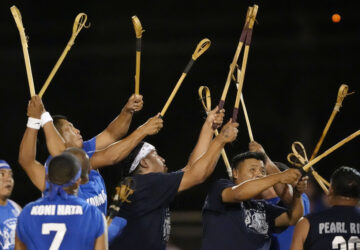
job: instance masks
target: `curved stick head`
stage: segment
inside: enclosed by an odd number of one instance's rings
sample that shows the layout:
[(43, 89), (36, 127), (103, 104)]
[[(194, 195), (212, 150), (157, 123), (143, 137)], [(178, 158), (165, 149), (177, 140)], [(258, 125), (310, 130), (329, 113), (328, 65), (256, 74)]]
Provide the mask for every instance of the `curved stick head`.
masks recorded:
[(139, 19), (135, 14), (133, 17), (132, 15), (132, 21), (136, 35), (136, 38), (141, 38), (144, 31), (142, 27), (141, 23)]
[(342, 84), (339, 89), (338, 92), (336, 104), (340, 107), (342, 106), (342, 103), (344, 99), (347, 95), (351, 95), (349, 94), (348, 93), (348, 85), (344, 84)]
[(199, 57), (210, 47), (211, 43), (212, 42), (208, 39), (206, 38), (202, 40), (198, 43), (198, 44), (192, 56), (192, 59), (195, 60)]
[(72, 32), (75, 36), (80, 32), (83, 27), (88, 28), (90, 27), (90, 23), (89, 25), (86, 25), (87, 18), (87, 14), (83, 13), (80, 13), (76, 16), (73, 27), (73, 32)]
[(287, 156), (287, 158), (288, 162), (294, 166), (298, 167), (302, 167), (304, 166), (295, 155), (294, 153), (289, 153)]
[(308, 159), (305, 148), (304, 147), (302, 143), (298, 141), (295, 141), (292, 145), (292, 150), (294, 154), (303, 165), (304, 163), (304, 165), (308, 163)]
[[(201, 102), (206, 112), (210, 112), (211, 110), (211, 100), (210, 89), (206, 86), (200, 86), (198, 92)], [(205, 89), (205, 96), (203, 96), (203, 93)], [(206, 104), (205, 102), (206, 99)]]

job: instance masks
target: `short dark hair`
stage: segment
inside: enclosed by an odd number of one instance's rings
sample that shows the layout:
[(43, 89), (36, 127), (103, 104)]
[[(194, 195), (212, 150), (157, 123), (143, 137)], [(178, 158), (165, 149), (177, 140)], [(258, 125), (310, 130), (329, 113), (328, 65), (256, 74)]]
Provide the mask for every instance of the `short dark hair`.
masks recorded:
[(273, 162), (281, 172), (285, 171), (285, 170), (289, 169), (289, 165), (288, 167), (285, 163), (279, 162)]
[(54, 115), (53, 117), (52, 115), (53, 121), (53, 123), (56, 129), (60, 132), (61, 132), (61, 128), (62, 124), (61, 125), (61, 120), (68, 120), (66, 116), (62, 115)]
[(353, 198), (360, 199), (360, 172), (353, 168), (347, 167), (348, 166), (343, 166), (334, 171), (331, 177), (331, 184), (334, 194), (336, 195)]
[(81, 168), (81, 164), (79, 160), (74, 155), (65, 152), (52, 158), (49, 163), (48, 170), (48, 178), (50, 182), (56, 184), (61, 185), (66, 183), (73, 179)]
[(90, 163), (86, 153), (83, 149), (75, 147), (69, 147), (71, 148), (67, 148), (64, 152), (70, 153), (77, 157), (81, 164), (82, 171), (81, 176), (83, 178), (88, 178), (88, 172), (90, 168)]
[(237, 155), (232, 159), (231, 168), (233, 169), (237, 167), (239, 163), (244, 161), (247, 159), (256, 159), (262, 161), (265, 165), (266, 163), (266, 157), (264, 153), (260, 152), (252, 152), (248, 151)]

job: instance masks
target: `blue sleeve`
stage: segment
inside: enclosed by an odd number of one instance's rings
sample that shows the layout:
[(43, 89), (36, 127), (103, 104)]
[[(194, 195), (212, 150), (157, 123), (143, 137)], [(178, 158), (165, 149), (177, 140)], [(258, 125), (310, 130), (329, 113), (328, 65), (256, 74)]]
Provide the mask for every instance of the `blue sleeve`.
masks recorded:
[(92, 218), (95, 226), (96, 224), (95, 233), (95, 238), (97, 238), (104, 234), (106, 226), (105, 219), (104, 215), (101, 213), (99, 209), (94, 206), (91, 205), (94, 212), (94, 216)]
[(112, 221), (108, 228), (108, 238), (109, 246), (117, 236), (121, 235), (121, 234), (123, 230), (126, 226), (127, 224), (127, 220), (121, 217), (115, 217)]
[(270, 227), (270, 231), (273, 232), (275, 232), (275, 219), (279, 216), (285, 212), (287, 212), (287, 210), (286, 208), (271, 204), (267, 202), (265, 202), (266, 208), (266, 213), (268, 222)]
[(221, 179), (219, 180), (218, 180), (212, 185), (208, 194), (205, 201), (204, 208), (205, 209), (218, 212), (225, 212), (225, 209), (226, 205), (222, 200), (222, 194), (223, 190), (229, 187), (233, 187), (235, 184), (231, 181), (227, 179)]
[(304, 208), (304, 215), (306, 215), (310, 213), (310, 202), (308, 197), (304, 192), (302, 195), (303, 206)]
[(26, 241), (26, 235), (24, 227), (27, 224), (25, 223), (24, 222), (24, 209), (20, 214), (17, 219), (16, 232), (17, 235), (21, 242), (25, 243)]
[(86, 152), (90, 159), (95, 152), (96, 150), (96, 137), (93, 137), (93, 138), (87, 141), (85, 141), (84, 140), (82, 149)]

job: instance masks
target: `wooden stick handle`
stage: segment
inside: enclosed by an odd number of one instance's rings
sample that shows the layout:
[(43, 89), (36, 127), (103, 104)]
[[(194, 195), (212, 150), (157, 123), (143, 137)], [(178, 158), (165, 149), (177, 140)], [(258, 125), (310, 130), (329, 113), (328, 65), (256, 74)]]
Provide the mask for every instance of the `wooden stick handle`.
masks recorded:
[[(227, 155), (225, 150), (224, 148), (221, 150), (221, 154), (226, 168), (229, 178), (232, 179), (232, 171)], [(217, 129), (215, 131), (215, 136), (218, 136), (219, 133)]]
[(328, 189), (324, 183), (323, 182), (320, 176), (316, 171), (312, 171), (312, 174), (315, 179), (318, 183), (325, 193), (326, 194), (328, 194)]
[(334, 119), (336, 115), (340, 110), (340, 108), (344, 99), (348, 94), (348, 87), (346, 84), (342, 84), (339, 89), (337, 97), (337, 100), (332, 112), (332, 113), (326, 125), (318, 142), (310, 158), (310, 160), (314, 159), (316, 156), (321, 146)]
[(10, 9), (18, 29), (20, 35), (25, 64), (27, 75), (30, 93), (31, 96), (35, 96), (35, 90), (32, 72), (29, 55), (28, 48), (27, 38), (25, 34), (25, 30), (23, 26), (21, 14), (18, 8), (14, 5)]
[(303, 170), (307, 172), (311, 166), (312, 166), (328, 155), (330, 154), (342, 146), (356, 137), (360, 135), (360, 129), (336, 144), (327, 150), (323, 153), (307, 163), (303, 168)]
[(141, 42), (142, 34), (144, 31), (142, 27), (141, 23), (137, 16), (135, 15), (136, 16), (132, 16), (132, 20), (136, 36), (136, 64), (135, 83), (135, 94), (138, 95), (139, 95), (139, 91), (140, 85), (139, 87), (140, 81), (140, 72), (141, 52)]
[[(210, 89), (206, 86), (200, 86), (198, 92), (201, 102), (204, 108), (207, 113), (211, 111), (211, 100)], [(230, 164), (224, 148), (221, 150), (221, 154), (227, 171), (228, 175), (231, 180), (232, 177), (232, 172)], [(217, 129), (215, 129), (215, 136), (218, 136), (219, 133)], [(206, 97), (203, 97), (203, 91), (205, 90)], [(206, 102), (203, 100), (206, 99)]]
[(250, 140), (250, 141), (254, 141), (254, 139), (251, 126), (250, 123), (247, 111), (244, 100), (243, 95), (241, 95), (241, 102), (244, 114), (244, 115), (246, 122), (249, 136)]
[(230, 68), (228, 73), (222, 95), (218, 105), (220, 110), (221, 109), (222, 109), (224, 105), (228, 91), (233, 73), (236, 67), (237, 62), (242, 49), (243, 45), (245, 42), (246, 36), (248, 32), (248, 26), (249, 20), (253, 10), (253, 7), (248, 7), (247, 13), (246, 16), (246, 20), (243, 28), (241, 34), (236, 51), (234, 55), (232, 63), (230, 64)]
[(199, 42), (190, 60), (181, 76), (172, 92), (163, 108), (161, 112), (161, 116), (163, 117), (168, 108), (175, 96), (178, 90), (181, 85), (187, 74), (190, 70), (193, 64), (198, 57), (199, 57), (210, 47), (211, 43), (209, 39), (205, 38)]
[(39, 97), (42, 98), (42, 97), (49, 85), (65, 58), (67, 54), (73, 45), (76, 38), (79, 33), (84, 27), (87, 28), (91, 26), (86, 26), (87, 16), (85, 13), (79, 13), (75, 19), (73, 26), (73, 28), (72, 35), (60, 57), (53, 68), (45, 82), (41, 89), (39, 93)]

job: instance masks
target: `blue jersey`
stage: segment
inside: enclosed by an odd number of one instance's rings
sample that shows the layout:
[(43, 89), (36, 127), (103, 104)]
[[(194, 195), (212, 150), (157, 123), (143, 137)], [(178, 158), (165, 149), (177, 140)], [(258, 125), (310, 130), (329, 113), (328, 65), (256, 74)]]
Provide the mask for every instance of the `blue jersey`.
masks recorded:
[(0, 249), (3, 250), (7, 250), (9, 249), (13, 250), (15, 246), (15, 230), (17, 222), (17, 218), (21, 211), (21, 209), (19, 205), (12, 201), (8, 199), (6, 205), (2, 206), (0, 204)]
[[(80, 186), (79, 188), (78, 197), (83, 199), (89, 203), (99, 208), (102, 213), (106, 216), (107, 206), (107, 196), (105, 184), (103, 178), (97, 170), (91, 170), (89, 176), (89, 182)], [(94, 153), (96, 149), (96, 137), (91, 139), (83, 142), (83, 149), (87, 154), (91, 158)], [(52, 157), (49, 156), (45, 164), (46, 172), (48, 164)], [(46, 191), (49, 187), (49, 184), (46, 180)]]
[(18, 218), (18, 224), (16, 229), (16, 233), (19, 239), (26, 245), (28, 250), (68, 249), (94, 249), (95, 240), (106, 232), (106, 226), (105, 219), (101, 212), (95, 207), (87, 203), (83, 200), (73, 195), (68, 195), (68, 199), (64, 199), (60, 196), (56, 196), (52, 201), (47, 197), (41, 198), (34, 202), (32, 202), (25, 206)]
[(203, 231), (202, 250), (230, 250), (247, 249), (268, 250), (271, 242), (271, 235), (275, 230), (275, 219), (287, 210), (286, 209), (269, 203), (264, 200), (249, 200), (236, 203), (224, 203), (222, 200), (222, 191), (227, 188), (235, 186), (233, 182), (227, 179), (220, 179), (213, 184), (206, 198), (203, 210)]
[(305, 216), (309, 221), (310, 226), (308, 234), (304, 244), (304, 249), (310, 250), (325, 249), (341, 249), (356, 250), (360, 249), (360, 207), (350, 206), (334, 206), (334, 207), (315, 213)]
[(183, 176), (183, 172), (180, 171), (172, 173), (152, 173), (141, 175), (136, 175), (132, 178), (135, 184), (135, 191), (128, 199), (132, 203), (124, 203), (121, 208), (118, 215), (127, 220), (127, 225), (120, 236), (116, 238), (109, 248), (112, 249), (140, 250), (165, 250), (170, 233), (170, 218), (169, 205), (176, 195)]
[[(276, 233), (272, 234), (273, 239), (272, 240), (270, 249), (273, 250), (286, 250), (290, 249), (293, 234), (295, 227), (296, 226), (289, 226), (287, 229), (280, 233)], [(304, 192), (301, 197), (303, 203), (304, 211), (303, 215), (305, 215), (309, 214), (310, 210), (310, 202), (306, 194)], [(285, 207), (285, 206), (281, 201), (279, 197), (275, 197), (277, 198), (268, 199), (267, 201), (273, 204)]]
[(107, 196), (105, 184), (103, 179), (99, 172), (96, 170), (91, 170), (89, 175), (89, 179), (88, 183), (79, 186), (78, 197), (84, 199), (86, 202), (99, 208), (101, 212), (105, 215), (106, 215), (107, 205)]

